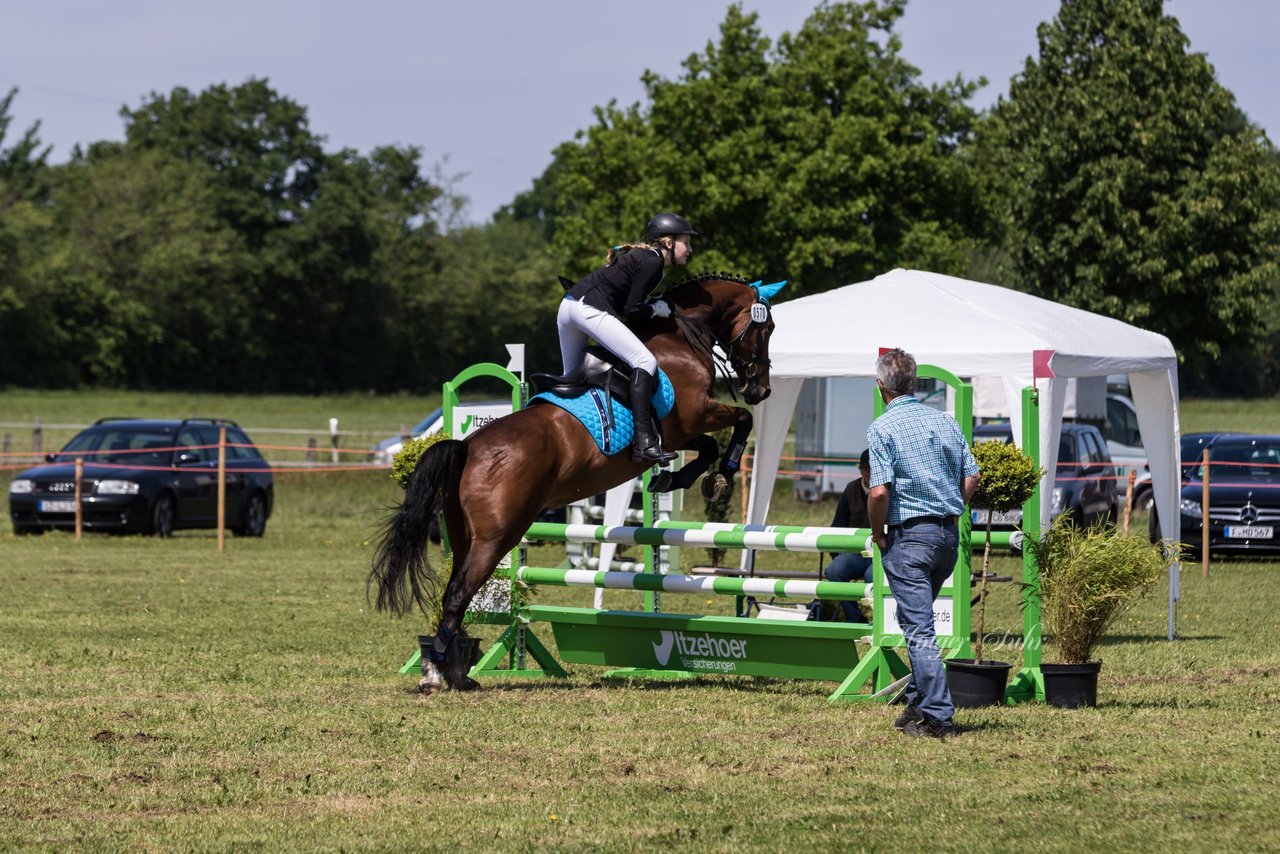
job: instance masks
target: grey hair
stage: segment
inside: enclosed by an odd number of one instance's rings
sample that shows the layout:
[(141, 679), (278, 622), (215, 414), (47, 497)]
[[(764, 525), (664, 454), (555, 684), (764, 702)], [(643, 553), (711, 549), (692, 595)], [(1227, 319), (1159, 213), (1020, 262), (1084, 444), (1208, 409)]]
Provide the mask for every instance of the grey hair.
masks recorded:
[(888, 392), (897, 395), (914, 393), (916, 382), (917, 364), (914, 357), (902, 350), (895, 348), (880, 355), (876, 364), (876, 378)]

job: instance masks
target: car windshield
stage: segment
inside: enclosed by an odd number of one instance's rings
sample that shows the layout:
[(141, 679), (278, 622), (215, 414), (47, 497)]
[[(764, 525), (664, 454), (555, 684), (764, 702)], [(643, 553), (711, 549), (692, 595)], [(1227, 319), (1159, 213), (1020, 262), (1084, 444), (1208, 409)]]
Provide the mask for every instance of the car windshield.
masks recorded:
[(112, 426), (88, 430), (76, 436), (55, 457), (56, 462), (69, 462), (80, 456), (87, 463), (141, 466), (166, 466), (170, 464), (173, 440), (171, 435), (159, 430), (150, 430), (134, 427)]
[[(1060, 436), (1060, 440), (1057, 460), (1058, 464), (1083, 465), (1083, 461), (1076, 459), (1075, 444), (1070, 435), (1065, 433)], [(1011, 442), (1011, 432), (1000, 430), (992, 430), (988, 428), (975, 432), (973, 440), (977, 443), (995, 441)]]
[(1280, 443), (1251, 441), (1235, 443), (1219, 443), (1211, 448), (1211, 481), (1216, 480), (1220, 482), (1259, 481), (1280, 482)]

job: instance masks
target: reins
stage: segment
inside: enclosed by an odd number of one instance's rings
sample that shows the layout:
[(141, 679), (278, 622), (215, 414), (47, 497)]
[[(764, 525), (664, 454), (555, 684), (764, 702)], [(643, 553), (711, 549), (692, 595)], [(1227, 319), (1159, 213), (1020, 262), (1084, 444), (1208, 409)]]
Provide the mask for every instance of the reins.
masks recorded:
[(712, 372), (713, 376), (718, 368), (728, 384), (732, 399), (737, 403), (737, 398), (729, 359), (716, 352), (714, 348), (718, 341), (714, 334), (705, 324), (685, 316), (677, 308), (672, 314), (678, 328), (684, 336), (691, 348), (710, 357), (713, 367)]
[[(683, 314), (673, 302), (673, 318), (686, 341), (694, 351), (708, 356), (712, 363), (712, 376), (718, 370), (727, 382), (732, 398), (736, 403), (738, 399), (734, 374), (741, 373), (744, 382), (755, 375), (760, 366), (768, 367), (768, 360), (762, 360), (759, 355), (764, 342), (763, 327), (753, 320), (744, 327), (740, 333), (726, 343), (720, 341), (717, 335), (705, 324)], [(667, 294), (681, 287), (699, 285), (705, 282), (718, 280), (749, 284), (747, 279), (726, 274), (704, 274), (669, 288)], [(743, 358), (734, 353), (733, 349), (752, 329), (756, 330), (756, 337), (750, 358)], [(714, 348), (718, 345), (725, 355), (721, 356)]]

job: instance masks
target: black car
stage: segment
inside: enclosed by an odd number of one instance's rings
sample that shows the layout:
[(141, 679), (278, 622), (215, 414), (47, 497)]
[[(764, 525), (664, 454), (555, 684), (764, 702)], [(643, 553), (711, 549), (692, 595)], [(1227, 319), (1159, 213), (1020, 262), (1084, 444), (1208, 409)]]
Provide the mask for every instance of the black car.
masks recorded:
[[(1114, 486), (1115, 472), (1105, 441), (1099, 429), (1091, 424), (1064, 423), (1061, 428), (1053, 493), (1050, 497), (1050, 516), (1054, 518), (1065, 513), (1080, 527), (1103, 522), (1114, 522), (1117, 516), (1117, 497)], [(974, 426), (974, 442), (993, 441), (1013, 442), (1009, 423), (989, 423)], [(1021, 509), (997, 512), (992, 521), (993, 530), (1008, 530), (1022, 526)], [(973, 510), (974, 530), (985, 528), (987, 510)]]
[[(1192, 554), (1199, 556), (1203, 547), (1204, 493), (1202, 453), (1206, 447), (1209, 452), (1209, 548), (1212, 553), (1280, 553), (1280, 452), (1280, 435), (1214, 434), (1199, 443), (1191, 458), (1183, 457), (1183, 478), (1180, 495), (1181, 541)], [(1158, 539), (1160, 534), (1158, 519), (1153, 511), (1151, 526), (1152, 539)], [(1189, 436), (1183, 438), (1184, 453)]]
[(9, 486), (10, 517), (16, 534), (38, 533), (51, 528), (72, 528), (75, 523), (75, 459), (83, 459), (81, 490), (83, 529), (144, 533), (167, 537), (176, 529), (214, 528), (217, 523), (217, 481), (219, 429), (226, 428), (225, 471), (225, 512), (228, 526), (239, 536), (262, 536), (273, 507), (273, 482), (270, 467), (244, 432), (233, 422), (221, 419), (156, 420), (103, 418), (74, 437), (59, 453), (47, 455), (48, 462), (19, 473)]

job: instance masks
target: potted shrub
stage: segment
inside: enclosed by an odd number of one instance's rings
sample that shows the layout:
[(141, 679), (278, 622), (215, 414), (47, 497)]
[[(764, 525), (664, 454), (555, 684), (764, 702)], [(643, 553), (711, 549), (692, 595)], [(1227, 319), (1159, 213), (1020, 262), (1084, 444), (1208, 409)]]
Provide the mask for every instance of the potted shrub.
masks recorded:
[(1168, 551), (1144, 538), (1120, 534), (1113, 526), (1080, 528), (1062, 516), (1053, 523), (1043, 540), (1027, 542), (1040, 568), (1038, 587), (1043, 628), (1054, 644), (1061, 663), (1042, 665), (1047, 703), (1062, 706), (1096, 705), (1097, 678), (1102, 662), (1093, 659), (1095, 646), (1109, 627), (1144, 594), (1154, 586), (1177, 557), (1176, 551)]
[(988, 441), (975, 444), (972, 451), (981, 473), (981, 480), (970, 502), (970, 507), (986, 511), (986, 538), (979, 587), (976, 639), (973, 659), (952, 659), (947, 662), (948, 683), (955, 704), (961, 708), (997, 704), (1002, 701), (1011, 665), (1006, 662), (984, 660), (986, 585), (990, 566), (992, 518), (995, 513), (1020, 507), (1034, 492), (1042, 473), (1032, 460), (1012, 444), (1000, 441)]

